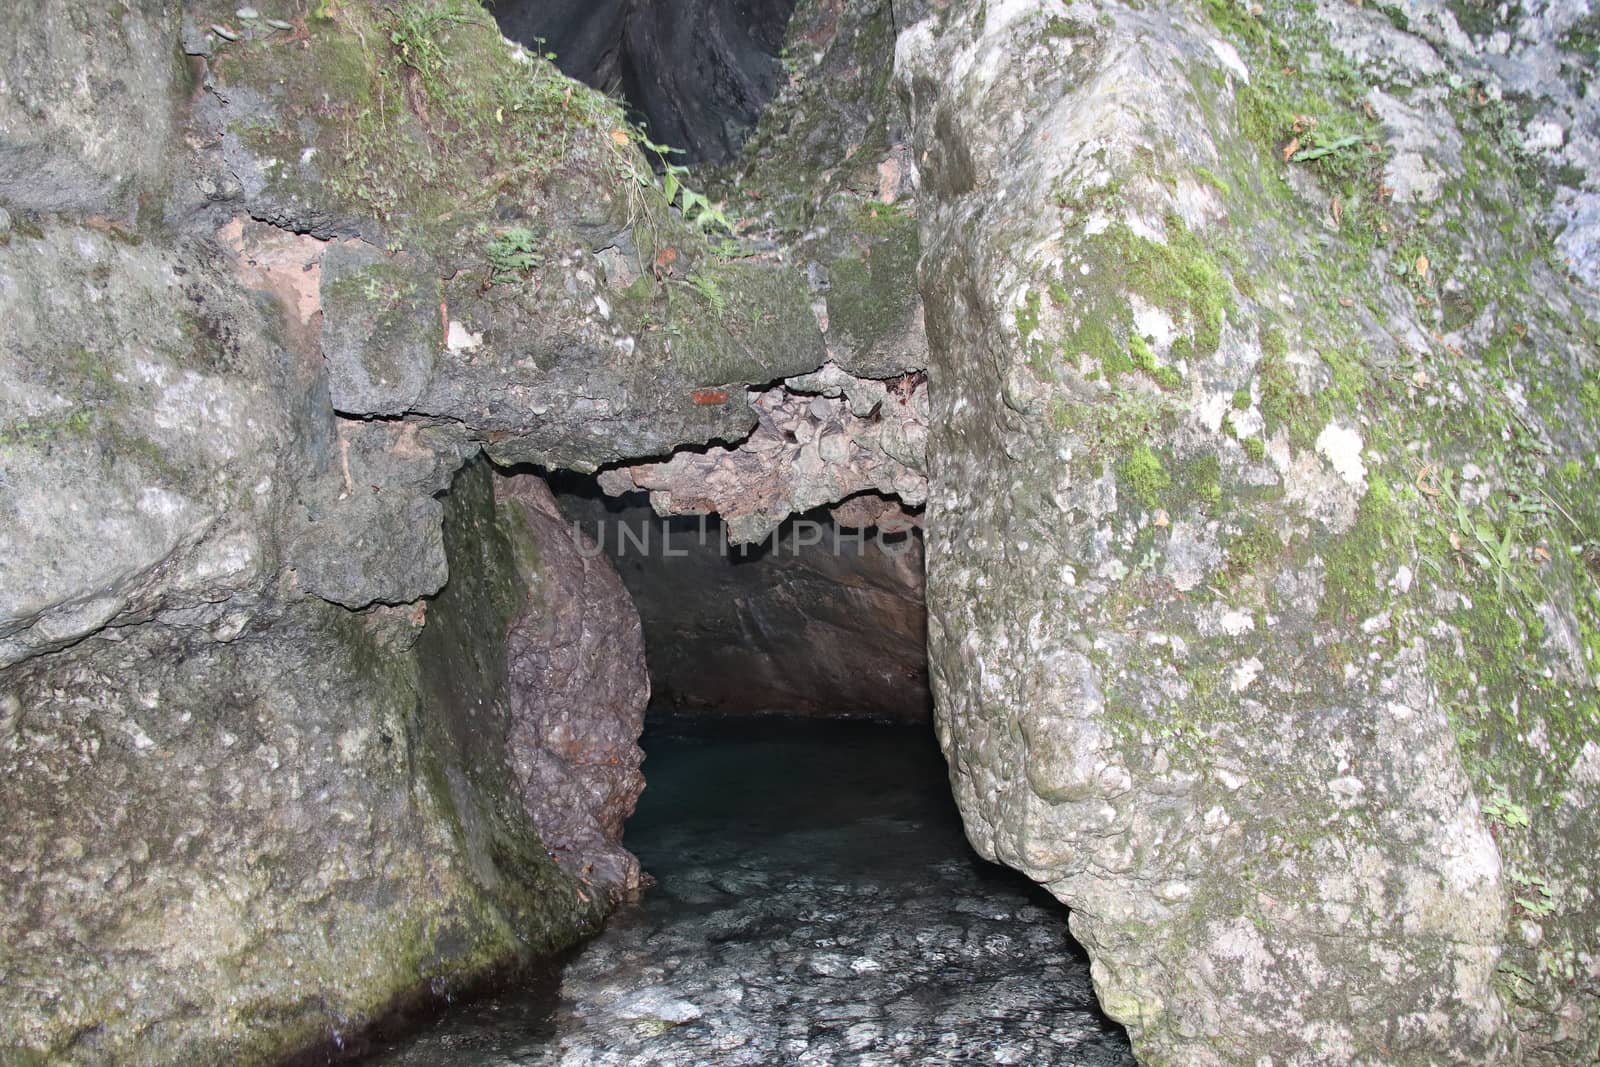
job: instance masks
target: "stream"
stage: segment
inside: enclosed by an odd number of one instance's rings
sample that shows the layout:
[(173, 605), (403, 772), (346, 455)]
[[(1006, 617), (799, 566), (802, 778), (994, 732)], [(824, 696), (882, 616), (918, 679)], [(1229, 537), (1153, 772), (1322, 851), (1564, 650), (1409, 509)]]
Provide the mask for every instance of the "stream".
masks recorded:
[(931, 730), (865, 724), (761, 720), (649, 729), (644, 741), (648, 787), (627, 830), (627, 843), (659, 883), (541, 981), (454, 1008), (421, 1032), (364, 1062), (391, 1067), (538, 1065), (755, 1065), (1006, 1064), (1134, 1067), (1125, 1033), (1095, 1006), (1085, 955), (1068, 935), (1065, 909), (1027, 879), (978, 859), (965, 840)]

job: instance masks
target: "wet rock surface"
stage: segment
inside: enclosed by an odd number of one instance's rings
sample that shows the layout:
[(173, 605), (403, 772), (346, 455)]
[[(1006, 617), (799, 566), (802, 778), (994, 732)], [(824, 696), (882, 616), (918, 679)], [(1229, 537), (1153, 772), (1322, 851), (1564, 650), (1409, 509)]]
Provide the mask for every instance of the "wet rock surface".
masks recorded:
[(652, 780), (627, 840), (659, 882), (640, 907), (620, 912), (564, 966), (556, 980), (522, 999), (512, 993), (463, 1008), (405, 1046), (371, 1061), (388, 1067), (422, 1067), (446, 1061), (468, 1067), (526, 1064), (593, 1065), (1058, 1064), (1064, 1067), (1132, 1067), (1125, 1036), (1098, 1013), (1088, 984), (1086, 960), (1067, 935), (1063, 911), (1034, 887), (972, 856), (949, 801), (942, 765), (924, 733), (902, 728), (782, 725), (766, 735), (705, 731), (646, 738)]

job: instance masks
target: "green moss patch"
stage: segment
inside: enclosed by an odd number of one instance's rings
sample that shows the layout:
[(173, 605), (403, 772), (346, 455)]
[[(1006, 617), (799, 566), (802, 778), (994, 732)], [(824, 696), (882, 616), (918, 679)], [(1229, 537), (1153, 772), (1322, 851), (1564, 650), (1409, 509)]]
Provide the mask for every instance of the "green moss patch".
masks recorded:
[[(493, 18), (474, 0), (404, 0), (394, 5), (324, 5), (309, 21), (304, 42), (280, 34), (222, 43), (212, 61), (221, 82), (254, 88), (277, 109), (271, 118), (238, 120), (231, 131), (268, 163), (269, 180), (281, 197), (322, 204), (330, 193), (347, 210), (415, 231), (487, 211), (501, 195), (527, 202), (559, 170), (576, 166), (607, 173), (601, 187), (614, 187), (633, 160), (637, 136), (615, 103), (565, 77), (544, 57), (520, 61), (502, 42)], [(307, 177), (304, 153), (311, 147), (310, 165), (318, 177)]]
[(1160, 457), (1147, 445), (1142, 444), (1133, 448), (1120, 465), (1119, 472), (1122, 481), (1139, 501), (1147, 508), (1154, 508), (1160, 504), (1163, 493), (1171, 487), (1172, 479)]

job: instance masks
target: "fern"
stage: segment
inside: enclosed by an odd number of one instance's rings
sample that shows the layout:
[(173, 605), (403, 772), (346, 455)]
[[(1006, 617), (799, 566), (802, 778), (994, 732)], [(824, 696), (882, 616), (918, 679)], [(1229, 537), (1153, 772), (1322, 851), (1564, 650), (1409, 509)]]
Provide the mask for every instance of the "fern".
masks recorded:
[(485, 250), (491, 265), (491, 282), (509, 281), (524, 276), (540, 265), (542, 259), (536, 254), (537, 239), (532, 231), (523, 227), (512, 227), (489, 241)]

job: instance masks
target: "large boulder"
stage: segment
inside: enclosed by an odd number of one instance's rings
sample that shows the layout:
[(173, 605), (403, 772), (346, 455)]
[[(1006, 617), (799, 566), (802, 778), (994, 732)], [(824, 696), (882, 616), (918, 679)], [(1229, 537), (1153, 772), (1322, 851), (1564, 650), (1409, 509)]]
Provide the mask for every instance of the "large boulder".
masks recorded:
[(1550, 190), (1538, 169), (1508, 154), (1493, 79), (1467, 51), (1436, 48), (1402, 29), (1404, 16), (1337, 4), (1188, 8), (1024, 2), (943, 6), (901, 34), (896, 74), (915, 120), (930, 361), (928, 601), (938, 728), (970, 837), (982, 853), (1026, 871), (1072, 907), (1072, 926), (1091, 954), (1100, 999), (1147, 1063), (1580, 1062), (1596, 1056), (1596, 915), (1597, 624), (1595, 302), (1550, 256), (1550, 235), (1529, 224)]
[(156, 622), (89, 639), (66, 653), (34, 658), (0, 677), (0, 839), (5, 846), (0, 1057), (12, 1062), (269, 1063), (303, 1047), (346, 1042), (386, 1012), (470, 987), (487, 976), (567, 946), (601, 919), (605, 898), (558, 869), (521, 806), (504, 803), (518, 788), (508, 765), (512, 718), (503, 634), (527, 597), (508, 539), (497, 530), (491, 475), (481, 460), (458, 479), (444, 510), (453, 578), (426, 611), (379, 609), (359, 616), (315, 599), (225, 642), (184, 627)]

